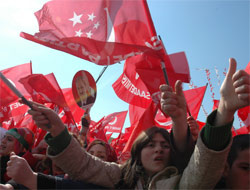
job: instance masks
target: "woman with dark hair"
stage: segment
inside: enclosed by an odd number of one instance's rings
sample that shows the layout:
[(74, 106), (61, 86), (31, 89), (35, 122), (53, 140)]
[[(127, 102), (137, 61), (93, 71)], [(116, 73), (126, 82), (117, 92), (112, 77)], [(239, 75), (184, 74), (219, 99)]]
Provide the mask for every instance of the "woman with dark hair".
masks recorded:
[[(130, 189), (136, 186), (144, 188), (142, 189), (147, 189), (150, 182), (155, 173), (163, 170), (166, 166), (171, 165), (171, 161), (170, 154), (171, 151), (170, 138), (168, 131), (162, 128), (153, 127), (141, 133), (133, 144), (131, 151), (131, 156), (129, 160), (123, 165), (121, 170), (122, 174), (120, 182), (115, 186), (122, 189)], [(173, 174), (178, 172), (177, 168), (173, 167)]]

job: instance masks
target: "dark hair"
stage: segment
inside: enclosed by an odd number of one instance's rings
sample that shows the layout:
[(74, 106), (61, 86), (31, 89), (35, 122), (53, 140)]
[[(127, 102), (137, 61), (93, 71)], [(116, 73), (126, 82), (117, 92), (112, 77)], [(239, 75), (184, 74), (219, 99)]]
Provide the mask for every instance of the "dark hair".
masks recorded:
[(170, 137), (168, 131), (162, 128), (157, 127), (153, 126), (147, 130), (142, 132), (137, 138), (134, 142), (131, 149), (131, 155), (130, 157), (122, 167), (122, 174), (121, 178), (119, 182), (116, 186), (120, 189), (134, 189), (139, 178), (141, 177), (145, 177), (145, 174), (144, 169), (141, 162), (141, 152), (144, 147), (150, 142), (151, 142), (153, 138), (156, 133), (160, 133), (166, 140), (170, 145)]
[(238, 155), (239, 152), (249, 148), (250, 146), (250, 134), (241, 134), (243, 135), (238, 135), (233, 138), (233, 142), (229, 153), (228, 158), (227, 160), (230, 167), (232, 166), (233, 162), (237, 159)]

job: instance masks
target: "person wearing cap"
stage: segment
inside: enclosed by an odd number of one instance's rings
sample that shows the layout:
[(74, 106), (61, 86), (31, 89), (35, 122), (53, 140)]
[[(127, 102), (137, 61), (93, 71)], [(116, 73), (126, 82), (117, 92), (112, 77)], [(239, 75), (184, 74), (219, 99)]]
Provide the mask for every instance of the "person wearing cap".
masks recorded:
[(7, 163), (9, 161), (11, 152), (14, 152), (15, 154), (20, 156), (24, 158), (28, 161), (31, 166), (34, 166), (36, 163), (36, 161), (30, 152), (34, 142), (34, 135), (32, 131), (30, 129), (26, 128), (13, 128), (9, 130), (5, 132), (5, 134), (1, 141), (0, 148), (1, 169), (1, 183), (6, 183), (10, 178), (8, 177), (6, 173)]

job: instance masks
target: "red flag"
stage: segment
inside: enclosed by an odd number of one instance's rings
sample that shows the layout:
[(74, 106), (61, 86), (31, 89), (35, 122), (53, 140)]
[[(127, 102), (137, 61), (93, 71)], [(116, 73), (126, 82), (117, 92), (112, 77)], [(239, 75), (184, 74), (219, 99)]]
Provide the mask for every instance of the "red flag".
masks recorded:
[(81, 118), (83, 115), (85, 111), (82, 109), (77, 105), (73, 96), (72, 90), (71, 88), (67, 88), (62, 90), (66, 101), (68, 106), (69, 106), (71, 112), (73, 116), (75, 122), (79, 130), (81, 129)]
[(164, 128), (169, 131), (171, 130), (172, 126), (172, 121), (171, 117), (168, 116), (162, 113), (163, 112), (159, 109), (158, 108), (157, 113), (155, 117), (155, 122), (156, 126)]
[[(25, 96), (29, 95), (21, 83), (18, 82), (19, 79), (26, 76), (32, 74), (31, 63), (27, 63), (25, 64), (24, 64), (9, 68), (1, 71), (7, 79), (9, 79), (14, 86)], [(0, 78), (0, 106), (6, 106), (10, 104), (17, 100), (18, 98), (9, 88)]]
[(102, 123), (104, 119), (104, 116), (102, 119), (98, 121), (95, 125), (91, 126), (89, 126), (89, 131), (87, 135), (89, 137), (87, 137), (90, 144), (94, 139), (100, 139), (106, 142), (107, 142), (107, 141), (104, 131), (104, 125), (103, 127)]
[(90, 61), (100, 65), (107, 65), (115, 63), (135, 55), (139, 52), (162, 50), (161, 44), (158, 40), (148, 8), (145, 0), (130, 1), (124, 0), (103, 0), (97, 1), (83, 0), (85, 1), (73, 0), (69, 1), (65, 0), (55, 0), (46, 3), (41, 10), (35, 13), (39, 24), (39, 33), (37, 33), (33, 36), (25, 33), (21, 33), (22, 37), (40, 44), (62, 51), (69, 53), (76, 56)]
[[(159, 93), (159, 86), (166, 83), (165, 80), (161, 65), (162, 60), (156, 57), (144, 54), (143, 54), (136, 56), (129, 59), (126, 61), (130, 61), (134, 63), (136, 68), (136, 71), (139, 75), (141, 79), (147, 87), (150, 93), (153, 100), (155, 100), (155, 96), (157, 97)], [(184, 52), (180, 52), (169, 56), (170, 60), (171, 61), (165, 62), (165, 65), (167, 72), (169, 83), (172, 86), (172, 88), (177, 80), (182, 80), (182, 82), (186, 82), (189, 83), (190, 79), (190, 75), (189, 70), (188, 63), (185, 55)], [(168, 57), (167, 53), (164, 57)]]
[(200, 87), (184, 91), (184, 93), (186, 100), (188, 106), (191, 114), (194, 118), (195, 119), (197, 119), (200, 108), (206, 91), (207, 86), (203, 86), (201, 87)]
[(1, 71), (5, 76), (5, 77), (9, 79), (21, 93), (22, 95), (27, 96), (29, 97), (30, 95), (19, 81), (19, 79), (27, 76), (31, 74), (32, 74), (32, 64), (31, 62), (29, 63), (23, 64), (12, 67)]
[(130, 104), (141, 107), (146, 108), (148, 107), (152, 100), (147, 88), (144, 83), (139, 76), (139, 75), (135, 70), (135, 64), (132, 62), (126, 61), (124, 65), (124, 69), (122, 74), (115, 82), (112, 86), (117, 96), (124, 101)]
[[(155, 125), (155, 124), (154, 120), (157, 108), (157, 106), (152, 102), (148, 108), (144, 110), (143, 114), (141, 116), (137, 122), (133, 123), (131, 123), (131, 126), (134, 126), (132, 132), (124, 149), (123, 148), (123, 152), (129, 152), (131, 149), (132, 145), (134, 141), (141, 132)], [(141, 109), (141, 108), (130, 105), (131, 106), (132, 106), (135, 111), (132, 113), (135, 113), (137, 108)], [(138, 111), (141, 112), (141, 110)], [(130, 108), (129, 110), (131, 110)]]
[(250, 73), (250, 62), (249, 62), (245, 69), (245, 70), (249, 75)]
[(214, 104), (212, 110), (214, 110), (218, 108), (219, 104), (219, 100), (214, 100), (216, 99), (213, 100)]
[(11, 115), (11, 111), (9, 106), (0, 106), (0, 123), (2, 123), (4, 121), (8, 121), (10, 119)]
[(105, 132), (120, 133), (123, 127), (127, 113), (129, 111), (123, 111), (121, 112), (116, 112), (109, 115), (105, 117), (103, 121), (102, 122), (103, 127), (104, 125)]
[(243, 108), (242, 108), (237, 111), (237, 113), (240, 119), (242, 120), (246, 127), (250, 128), (250, 106), (248, 106)]

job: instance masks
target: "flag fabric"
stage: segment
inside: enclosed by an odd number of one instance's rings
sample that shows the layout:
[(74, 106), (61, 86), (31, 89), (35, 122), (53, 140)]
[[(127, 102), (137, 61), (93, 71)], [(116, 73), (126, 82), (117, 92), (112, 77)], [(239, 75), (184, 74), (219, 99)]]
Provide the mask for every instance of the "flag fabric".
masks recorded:
[(106, 136), (104, 132), (104, 126), (102, 124), (103, 120), (104, 122), (105, 117), (104, 117), (101, 119), (96, 123), (92, 126), (89, 126), (89, 131), (87, 135), (88, 143), (91, 143), (93, 140), (98, 139), (102, 140), (106, 142), (108, 142)]
[(218, 108), (219, 104), (219, 100), (214, 99), (213, 102), (214, 102), (212, 110), (214, 110)]
[(103, 121), (102, 122), (103, 127), (104, 125), (104, 130), (105, 132), (120, 133), (122, 130), (125, 120), (126, 116), (128, 111), (123, 111), (121, 112), (116, 112), (109, 115), (105, 117)]
[[(145, 111), (141, 115), (141, 117), (135, 122), (131, 123), (132, 128), (133, 126), (133, 131), (132, 131), (130, 136), (126, 144), (126, 145), (123, 150), (123, 153), (128, 152), (131, 150), (132, 145), (134, 141), (142, 131), (146, 130), (151, 127), (155, 125), (155, 124), (154, 120), (157, 109), (157, 106), (152, 102), (148, 108), (143, 110)], [(133, 107), (129, 109), (129, 111), (130, 113), (130, 110), (134, 110), (134, 114), (135, 113), (137, 108), (136, 107), (132, 105), (129, 105)], [(139, 106), (138, 108), (141, 109)], [(138, 111), (141, 112), (141, 110)]]
[(23, 32), (19, 35), (24, 38), (57, 50), (63, 51), (73, 55), (90, 61), (100, 65), (109, 65), (124, 60), (141, 52), (150, 52), (161, 51), (163, 50), (161, 42), (158, 40), (147, 4), (146, 0), (138, 0), (134, 1), (122, 0), (102, 0), (98, 1), (86, 0), (82, 1), (76, 0), (54, 0), (46, 3), (40, 10), (35, 13), (39, 26), (39, 33), (37, 33), (33, 36)]
[[(142, 54), (127, 59), (124, 66), (124, 70), (122, 74), (115, 82), (112, 86), (115, 92), (119, 98), (128, 103), (133, 105), (142, 107), (146, 109), (149, 105), (152, 99), (158, 104), (159, 97), (160, 93), (159, 90), (159, 86), (166, 83), (161, 66), (162, 59), (156, 57), (144, 54)], [(190, 82), (190, 75), (188, 63), (184, 52), (179, 52), (168, 56), (166, 53), (164, 57), (169, 57), (168, 61), (165, 62), (165, 66), (167, 71), (169, 83), (173, 87), (176, 81), (177, 80), (182, 80), (182, 82)]]
[(124, 65), (123, 73), (121, 75), (113, 84), (112, 86), (117, 96), (122, 100), (130, 104), (144, 108), (147, 108), (150, 104), (152, 100), (149, 92), (143, 81), (141, 79), (135, 69), (135, 65), (134, 63), (127, 60)]
[[(157, 57), (151, 56), (146, 54), (142, 54), (137, 56), (129, 58), (127, 61), (130, 61), (134, 63), (136, 68), (136, 72), (137, 72), (149, 91), (154, 102), (158, 104), (157, 100), (157, 96), (159, 96), (159, 86), (162, 84), (166, 84), (165, 78), (162, 70), (161, 65), (162, 60)], [(188, 63), (185, 55), (184, 52), (180, 52), (172, 55), (169, 55), (170, 61), (164, 63), (167, 73), (169, 84), (170, 86), (174, 87), (176, 81), (178, 80), (182, 80), (182, 82), (186, 82), (189, 83), (190, 81), (190, 76)], [(168, 57), (167, 53), (164, 57)]]
[[(18, 82), (19, 78), (21, 78), (31, 74), (32, 72), (31, 63), (25, 63), (27, 64), (23, 64), (12, 67), (1, 71), (4, 76), (20, 91), (22, 95), (27, 96), (29, 96), (28, 92), (25, 89), (22, 85), (22, 84)], [(0, 78), (0, 106), (7, 106), (12, 103), (19, 99), (18, 98), (3, 81)]]
[(195, 118), (193, 119), (197, 119), (202, 102), (207, 88), (207, 86), (204, 86), (200, 87), (184, 91), (184, 93), (188, 107), (192, 116)]

